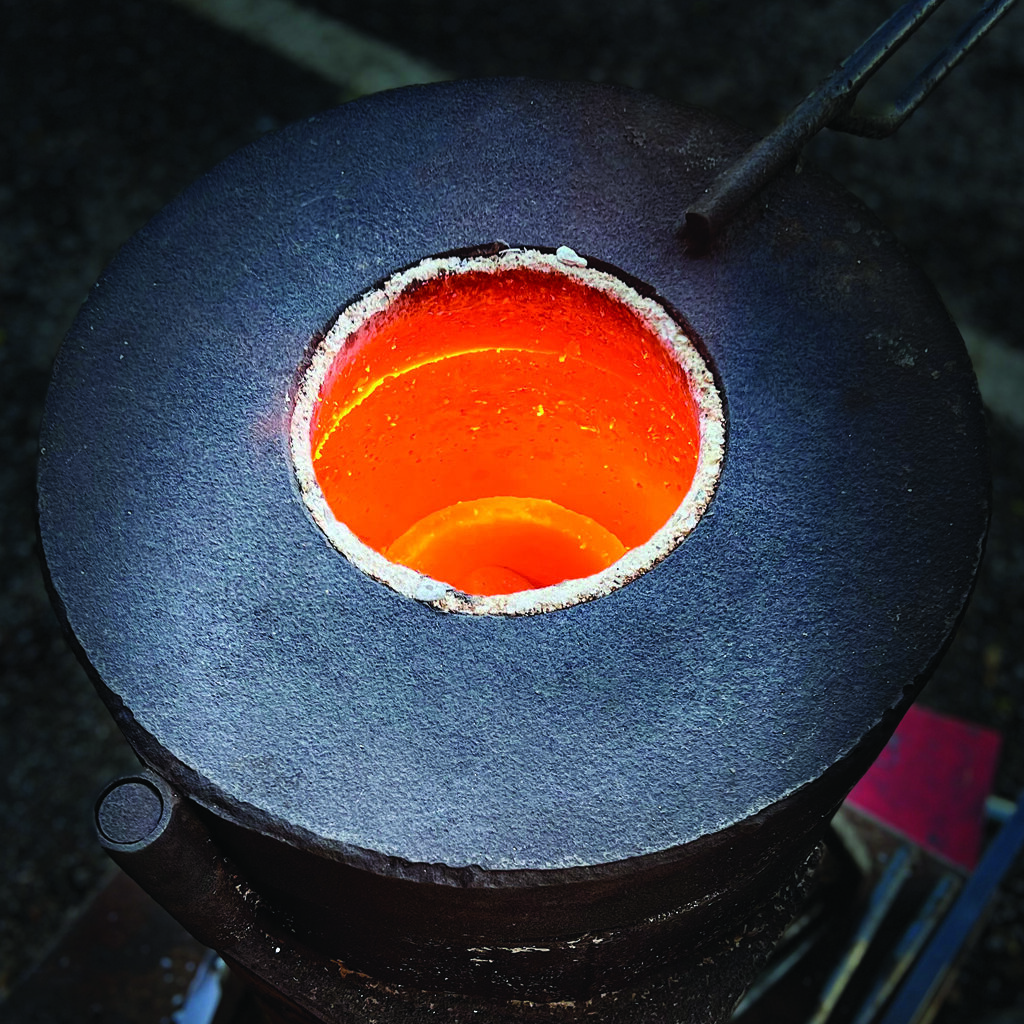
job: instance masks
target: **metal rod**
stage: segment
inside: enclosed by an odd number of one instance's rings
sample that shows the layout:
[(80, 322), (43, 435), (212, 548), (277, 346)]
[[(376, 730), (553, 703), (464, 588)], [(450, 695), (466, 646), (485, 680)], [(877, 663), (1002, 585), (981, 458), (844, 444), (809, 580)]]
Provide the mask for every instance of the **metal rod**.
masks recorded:
[(873, 890), (869, 902), (868, 911), (858, 928), (846, 952), (824, 986), (818, 1005), (808, 1024), (823, 1024), (827, 1021), (845, 989), (866, 954), (872, 940), (910, 873), (916, 856), (914, 848), (903, 845), (893, 854), (889, 864)]
[(842, 112), (826, 126), (831, 129), (871, 138), (883, 138), (895, 132), (1000, 19), (1013, 7), (1017, 0), (989, 0), (981, 9), (973, 20), (966, 24), (957, 36), (910, 84), (885, 113), (861, 114), (854, 111)]
[(877, 981), (862, 1004), (852, 1024), (871, 1024), (878, 1012), (885, 1004), (907, 972), (920, 951), (948, 909), (959, 887), (959, 880), (953, 874), (945, 874), (934, 886), (921, 910), (904, 932), (893, 952), (887, 973)]
[(1001, 825), (1006, 823), (1017, 811), (1017, 805), (1014, 801), (996, 794), (990, 794), (985, 800), (985, 818)]
[(215, 951), (209, 950), (198, 966), (183, 1005), (171, 1015), (172, 1024), (216, 1024), (217, 1014), (222, 1002), (223, 983), (226, 977), (228, 969), (226, 964)]
[(734, 1021), (740, 1018), (803, 959), (814, 948), (825, 928), (819, 928), (796, 945), (794, 949), (767, 969), (750, 987), (733, 1010), (730, 1020)]
[(940, 991), (962, 947), (977, 926), (979, 919), (993, 897), (1004, 876), (1024, 849), (1024, 792), (1018, 798), (1017, 809), (988, 846), (981, 861), (965, 884), (953, 906), (922, 953), (912, 971), (898, 991), (880, 1024), (912, 1024), (923, 1019), (936, 996)]
[(676, 232), (684, 241), (689, 255), (703, 255), (712, 240), (743, 205), (798, 156), (804, 144), (825, 126), (871, 134), (884, 128), (883, 135), (895, 130), (1017, 0), (990, 0), (950, 46), (917, 77), (890, 114), (880, 119), (849, 114), (861, 87), (931, 15), (944, 0), (911, 0), (875, 31), (820, 87), (804, 99), (778, 126), (717, 177), (676, 223)]

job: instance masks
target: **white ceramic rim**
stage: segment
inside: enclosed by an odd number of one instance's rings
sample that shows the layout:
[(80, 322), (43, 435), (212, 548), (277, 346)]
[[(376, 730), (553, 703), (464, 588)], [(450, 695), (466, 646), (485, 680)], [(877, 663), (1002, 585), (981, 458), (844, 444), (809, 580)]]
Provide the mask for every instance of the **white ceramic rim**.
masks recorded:
[[(313, 519), (335, 549), (366, 574), (400, 594), (443, 611), (479, 615), (530, 615), (553, 611), (605, 596), (647, 572), (674, 550), (695, 527), (711, 502), (720, 475), (725, 453), (725, 422), (723, 404), (711, 370), (680, 324), (656, 301), (641, 295), (621, 278), (590, 266), (572, 250), (562, 246), (555, 254), (529, 249), (507, 248), (493, 255), (432, 257), (397, 273), (344, 309), (327, 331), (300, 380), (291, 417), (290, 444), (293, 467), (301, 496)], [(685, 372), (698, 415), (700, 440), (695, 474), (688, 492), (673, 514), (649, 539), (600, 572), (545, 587), (500, 595), (472, 595), (390, 560), (358, 538), (347, 525), (337, 519), (325, 499), (314, 470), (309, 434), (321, 387), (332, 364), (350, 338), (369, 318), (387, 309), (409, 288), (438, 276), (481, 272), (500, 273), (518, 268), (563, 275), (606, 294), (629, 308), (665, 345)]]

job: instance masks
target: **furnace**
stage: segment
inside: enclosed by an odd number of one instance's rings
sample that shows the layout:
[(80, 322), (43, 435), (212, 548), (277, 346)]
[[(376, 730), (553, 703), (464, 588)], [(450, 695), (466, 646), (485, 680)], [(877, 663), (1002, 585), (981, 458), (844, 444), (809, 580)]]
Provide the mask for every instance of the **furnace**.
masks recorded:
[[(672, 228), (683, 205), (751, 145), (748, 134), (706, 113), (600, 85), (489, 79), (373, 95), (261, 139), (200, 179), (123, 248), (82, 309), (57, 361), (42, 432), (40, 530), (54, 598), (101, 694), (147, 769), (106, 792), (98, 819), (107, 849), (194, 932), (304, 1020), (383, 1020), (435, 1018), (659, 1020), (724, 1017), (798, 900), (831, 813), (875, 756), (943, 652), (973, 584), (988, 517), (983, 418), (972, 371), (957, 331), (931, 286), (858, 202), (812, 170), (782, 172), (693, 259)], [(530, 549), (520, 530), (572, 543), (559, 555), (484, 554), (462, 567), (463, 538), (489, 531)], [(482, 297), (487, 338), (457, 310)]]

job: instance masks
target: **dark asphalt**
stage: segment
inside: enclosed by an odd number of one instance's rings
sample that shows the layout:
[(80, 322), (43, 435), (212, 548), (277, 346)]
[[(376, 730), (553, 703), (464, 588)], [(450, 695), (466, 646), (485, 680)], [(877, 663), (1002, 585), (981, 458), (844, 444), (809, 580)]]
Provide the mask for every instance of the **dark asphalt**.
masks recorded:
[[(134, 761), (62, 638), (44, 588), (35, 550), (34, 473), (38, 428), (50, 364), (82, 298), (119, 245), (184, 186), (228, 153), (268, 130), (335, 104), (339, 88), (163, 2), (0, 0), (0, 404), (0, 823), (0, 999), (27, 971), (104, 876), (107, 867), (91, 833), (91, 804), (101, 785)], [(650, 0), (629, 5), (562, 0), (505, 5), (397, 0), (387, 5), (318, 0), (313, 5), (463, 76), (513, 74), (613, 81), (710, 108), (762, 132), (768, 129), (895, 7), (895, 2), (764, 3)], [(1020, 352), (1024, 346), (1024, 10), (1017, 9), (891, 141), (869, 142), (826, 134), (809, 147), (808, 157), (830, 171), (874, 208), (930, 274), (957, 318)], [(1024, 786), (1024, 434), (1004, 419), (991, 418), (994, 512), (986, 562), (964, 625), (924, 698), (930, 705), (997, 728), (1006, 740), (996, 791), (1015, 799)], [(1024, 1014), (1024, 867), (1018, 866), (941, 1017), (943, 1024), (1011, 1007)], [(941, 39), (973, 6), (953, 0), (938, 17)]]

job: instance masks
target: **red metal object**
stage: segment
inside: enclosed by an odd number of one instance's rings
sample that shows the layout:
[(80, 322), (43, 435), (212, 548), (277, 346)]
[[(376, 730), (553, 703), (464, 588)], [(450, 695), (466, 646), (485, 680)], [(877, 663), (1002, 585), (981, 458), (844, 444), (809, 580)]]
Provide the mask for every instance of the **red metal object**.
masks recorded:
[(972, 870), (978, 862), (981, 846), (985, 801), (991, 790), (1001, 744), (1000, 734), (994, 730), (962, 721), (919, 706), (911, 707), (874, 765), (852, 791), (848, 799), (853, 806), (913, 840), (923, 848), (962, 868)]

